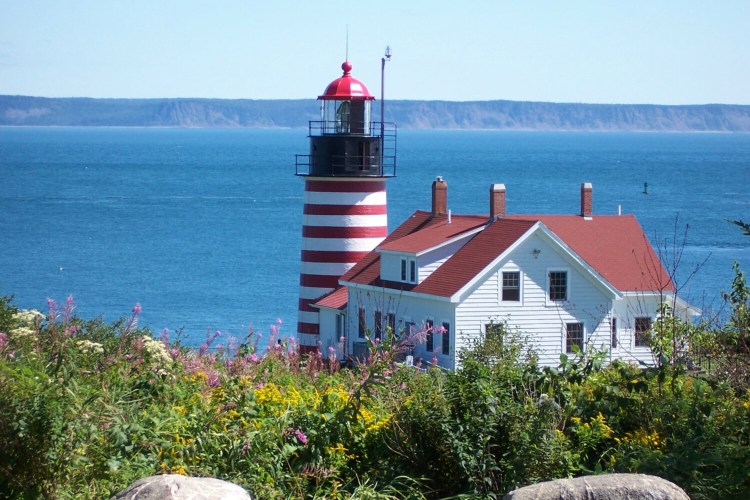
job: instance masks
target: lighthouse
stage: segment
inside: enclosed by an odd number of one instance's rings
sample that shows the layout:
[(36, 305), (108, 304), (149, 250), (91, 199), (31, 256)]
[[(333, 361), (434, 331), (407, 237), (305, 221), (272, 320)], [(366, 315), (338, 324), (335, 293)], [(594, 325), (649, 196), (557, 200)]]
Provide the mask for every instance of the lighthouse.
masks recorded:
[(319, 97), (321, 111), (320, 120), (309, 122), (309, 154), (296, 155), (295, 167), (296, 175), (304, 179), (304, 194), (297, 334), (302, 350), (314, 350), (320, 345), (325, 349), (337, 341), (337, 331), (321, 331), (319, 308), (314, 303), (339, 288), (338, 280), (348, 270), (381, 242), (387, 236), (387, 211), (386, 180), (395, 175), (396, 159), (396, 129), (394, 124), (386, 124), (372, 121), (372, 103), (375, 99), (361, 81), (351, 76), (352, 64), (346, 60), (342, 65), (343, 75), (330, 83)]

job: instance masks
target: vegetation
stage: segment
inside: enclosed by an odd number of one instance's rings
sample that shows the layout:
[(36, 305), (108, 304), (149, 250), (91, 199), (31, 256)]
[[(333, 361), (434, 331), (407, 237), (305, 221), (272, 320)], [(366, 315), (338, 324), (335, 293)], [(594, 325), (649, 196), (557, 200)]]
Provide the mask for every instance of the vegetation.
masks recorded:
[[(681, 485), (693, 498), (745, 497), (750, 494), (750, 393), (748, 335), (750, 294), (739, 268), (731, 293), (725, 294), (733, 313), (722, 327), (684, 325), (664, 310), (651, 335), (654, 349), (669, 349), (677, 335), (692, 349), (688, 356), (665, 352), (658, 367), (643, 369), (620, 363), (605, 366), (595, 352), (562, 357), (558, 368), (540, 368), (513, 334), (500, 326), (495, 335), (462, 354), (462, 369), (455, 373), (400, 365), (401, 350), (420, 338), (399, 339), (390, 331), (370, 347), (370, 359), (358, 366), (341, 369), (336, 350), (302, 357), (293, 342), (272, 331), (269, 351), (260, 356), (254, 331), (239, 341), (212, 348), (221, 336), (214, 332), (199, 349), (187, 349), (164, 332), (158, 340), (137, 324), (140, 307), (113, 324), (76, 317), (72, 297), (60, 306), (50, 299), (47, 314), (16, 310), (10, 298), (0, 299), (0, 469), (0, 497), (107, 498), (143, 476), (166, 473), (216, 477), (238, 483), (259, 498), (435, 498), (458, 495), (496, 497), (516, 487), (543, 480), (606, 472), (638, 472), (658, 475)], [(712, 370), (695, 365), (710, 354)]]

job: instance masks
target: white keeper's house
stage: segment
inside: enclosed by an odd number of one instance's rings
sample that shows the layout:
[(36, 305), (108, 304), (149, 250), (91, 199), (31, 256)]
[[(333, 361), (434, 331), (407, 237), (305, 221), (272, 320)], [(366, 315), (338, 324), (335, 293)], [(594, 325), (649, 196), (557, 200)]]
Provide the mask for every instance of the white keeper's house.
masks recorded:
[(581, 185), (581, 213), (565, 215), (507, 215), (504, 184), (491, 185), (487, 215), (452, 215), (447, 209), (447, 185), (440, 177), (432, 184), (432, 211), (417, 211), (388, 236), (386, 181), (396, 175), (396, 126), (383, 121), (383, 101), (380, 122), (373, 121), (373, 96), (362, 82), (352, 76), (352, 62), (344, 61), (341, 76), (330, 82), (320, 96), (321, 118), (309, 123), (309, 153), (295, 156), (295, 174), (304, 180), (304, 197), (297, 333), (303, 351), (337, 349), (344, 338), (343, 356), (357, 358), (367, 351), (366, 335), (378, 338), (387, 326), (398, 332), (413, 328), (429, 332), (425, 342), (415, 346), (413, 356), (455, 370), (461, 351), (502, 324), (522, 334), (543, 365), (557, 365), (560, 354), (575, 348), (605, 350), (609, 357), (650, 364), (654, 361), (644, 338), (657, 316), (661, 303), (667, 301), (682, 319), (700, 312), (674, 295), (676, 288), (633, 215), (593, 215), (591, 184)]
[(520, 333), (538, 355), (540, 365), (558, 365), (560, 353), (572, 352), (575, 345), (584, 351), (594, 348), (607, 353), (608, 358), (651, 364), (654, 359), (643, 337), (656, 319), (661, 303), (667, 301), (683, 320), (698, 315), (699, 311), (675, 295), (674, 285), (634, 215), (595, 215), (592, 210), (592, 187), (587, 182), (581, 185), (581, 213), (557, 215), (506, 214), (505, 187), (502, 183), (489, 186), (488, 215), (455, 215), (447, 210), (447, 183), (439, 177), (432, 185), (432, 211), (416, 211), (339, 279), (337, 288), (310, 304), (319, 311), (319, 348), (337, 347), (343, 336), (347, 355), (355, 357), (366, 352), (366, 335), (377, 338), (387, 326), (399, 331), (409, 328), (426, 329), (426, 341), (414, 347), (413, 358), (436, 363), (447, 369), (456, 369), (460, 351), (502, 324)]

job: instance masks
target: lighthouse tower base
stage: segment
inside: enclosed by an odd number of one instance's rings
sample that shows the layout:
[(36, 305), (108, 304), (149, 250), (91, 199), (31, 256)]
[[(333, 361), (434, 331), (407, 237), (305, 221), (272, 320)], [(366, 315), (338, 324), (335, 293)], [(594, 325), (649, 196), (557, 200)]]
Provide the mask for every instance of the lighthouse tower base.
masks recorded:
[(381, 178), (339, 178), (309, 177), (305, 179), (302, 237), (298, 324), (297, 328), (300, 345), (307, 349), (328, 348), (328, 344), (337, 340), (329, 334), (321, 338), (319, 311), (313, 304), (336, 289), (341, 276), (379, 244), (387, 236), (387, 205), (385, 180)]

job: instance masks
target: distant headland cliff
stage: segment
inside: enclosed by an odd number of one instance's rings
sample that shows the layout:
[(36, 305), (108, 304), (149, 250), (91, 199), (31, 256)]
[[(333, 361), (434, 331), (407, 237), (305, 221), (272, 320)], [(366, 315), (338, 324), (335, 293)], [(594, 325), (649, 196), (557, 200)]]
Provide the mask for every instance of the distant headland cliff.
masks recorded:
[[(563, 103), (508, 101), (504, 100), (471, 102), (392, 100), (386, 102), (386, 121), (394, 121), (401, 129), (479, 129), (512, 130), (729, 132), (750, 132), (750, 105), (707, 104), (703, 105), (651, 105)], [(166, 98), (141, 99), (46, 98), (22, 96), (0, 96), (0, 126), (126, 126), (149, 127), (305, 127), (308, 121), (318, 119), (318, 102), (312, 99), (278, 100)]]

